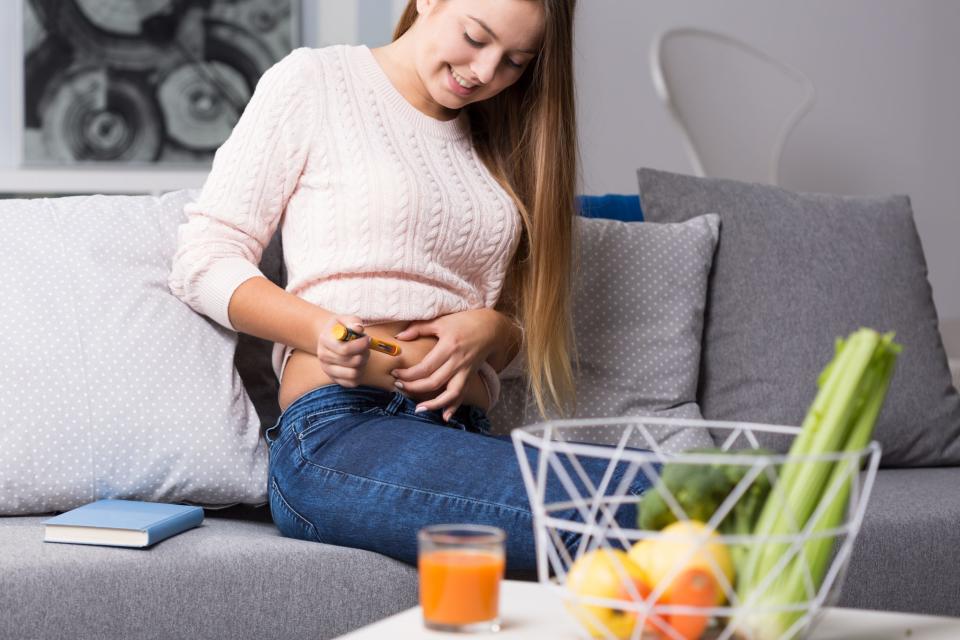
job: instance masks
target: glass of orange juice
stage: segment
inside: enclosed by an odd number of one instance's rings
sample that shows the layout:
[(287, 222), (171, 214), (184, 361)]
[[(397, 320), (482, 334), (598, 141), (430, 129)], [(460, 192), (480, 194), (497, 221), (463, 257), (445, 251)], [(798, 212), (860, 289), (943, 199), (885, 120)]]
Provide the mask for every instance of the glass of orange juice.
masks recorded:
[(504, 530), (491, 526), (464, 524), (439, 524), (422, 528), (418, 535), (419, 592), (425, 627), (436, 630), (472, 632), (498, 631), (500, 627), (499, 608), (499, 590), (505, 567)]

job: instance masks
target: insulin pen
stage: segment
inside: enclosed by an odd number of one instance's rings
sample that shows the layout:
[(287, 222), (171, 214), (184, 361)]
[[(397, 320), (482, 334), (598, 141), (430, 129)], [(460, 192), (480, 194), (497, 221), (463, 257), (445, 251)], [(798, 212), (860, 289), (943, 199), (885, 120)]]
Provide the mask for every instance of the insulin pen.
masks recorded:
[[(396, 344), (378, 339), (370, 336), (370, 348), (392, 356), (398, 356), (401, 352), (400, 347)], [(359, 333), (341, 324), (337, 324), (332, 331), (335, 338), (340, 341), (348, 341), (363, 337), (367, 334), (360, 332)]]

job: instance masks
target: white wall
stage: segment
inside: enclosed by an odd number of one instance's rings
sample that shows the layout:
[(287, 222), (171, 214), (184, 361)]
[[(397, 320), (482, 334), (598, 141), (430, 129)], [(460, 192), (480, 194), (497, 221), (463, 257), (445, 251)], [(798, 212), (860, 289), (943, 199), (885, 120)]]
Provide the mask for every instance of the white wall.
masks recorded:
[(857, 195), (910, 194), (940, 317), (960, 317), (960, 70), (960, 0), (723, 0), (580, 0), (576, 31), (578, 93), (584, 193), (636, 192), (635, 169), (641, 165), (691, 174), (678, 131), (654, 93), (647, 64), (649, 44), (657, 31), (679, 25), (715, 29), (740, 38), (808, 73), (818, 88), (818, 103), (789, 139), (781, 168), (781, 184), (790, 189)]
[(20, 137), (17, 131), (22, 118), (19, 97), (22, 93), (20, 88), (22, 81), (22, 37), (20, 3), (1, 0), (2, 4), (0, 8), (0, 168), (16, 166), (19, 156)]
[[(818, 88), (818, 103), (793, 134), (785, 151), (780, 180), (788, 188), (849, 194), (907, 193), (911, 196), (940, 316), (960, 318), (960, 162), (960, 71), (960, 0), (675, 0), (579, 0), (576, 31), (576, 55), (583, 179), (582, 193), (636, 192), (635, 168), (645, 166), (691, 173), (677, 130), (653, 92), (647, 61), (648, 47), (656, 31), (669, 27), (687, 25), (716, 29), (738, 37), (807, 72)], [(322, 46), (338, 40), (379, 45), (389, 38), (389, 28), (405, 4), (404, 0), (304, 0), (304, 44)], [(0, 0), (0, 168), (13, 166), (16, 158), (14, 127), (19, 110), (13, 99), (20, 76), (19, 30), (15, 0)]]

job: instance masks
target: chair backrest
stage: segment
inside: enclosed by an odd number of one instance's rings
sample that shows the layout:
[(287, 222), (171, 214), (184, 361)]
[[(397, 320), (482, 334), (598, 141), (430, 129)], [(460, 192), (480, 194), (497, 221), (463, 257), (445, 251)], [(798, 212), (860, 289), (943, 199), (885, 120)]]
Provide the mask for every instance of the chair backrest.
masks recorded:
[(658, 34), (651, 47), (650, 62), (655, 90), (681, 128), (686, 148), (696, 175), (727, 178), (778, 185), (780, 160), (788, 136), (815, 102), (815, 86), (805, 74), (730, 36), (697, 28), (674, 28)]

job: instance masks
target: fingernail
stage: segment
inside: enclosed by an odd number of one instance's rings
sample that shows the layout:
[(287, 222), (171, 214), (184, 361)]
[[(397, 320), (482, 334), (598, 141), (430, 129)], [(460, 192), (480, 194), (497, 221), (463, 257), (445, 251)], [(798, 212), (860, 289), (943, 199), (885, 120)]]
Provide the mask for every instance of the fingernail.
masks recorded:
[(399, 389), (403, 389), (404, 387), (403, 383), (399, 381), (395, 381), (395, 386)]
[(415, 410), (415, 413), (419, 413), (427, 410), (427, 407), (423, 406), (417, 406)]
[(398, 370), (395, 369), (390, 372), (391, 376), (396, 377), (398, 377)]

